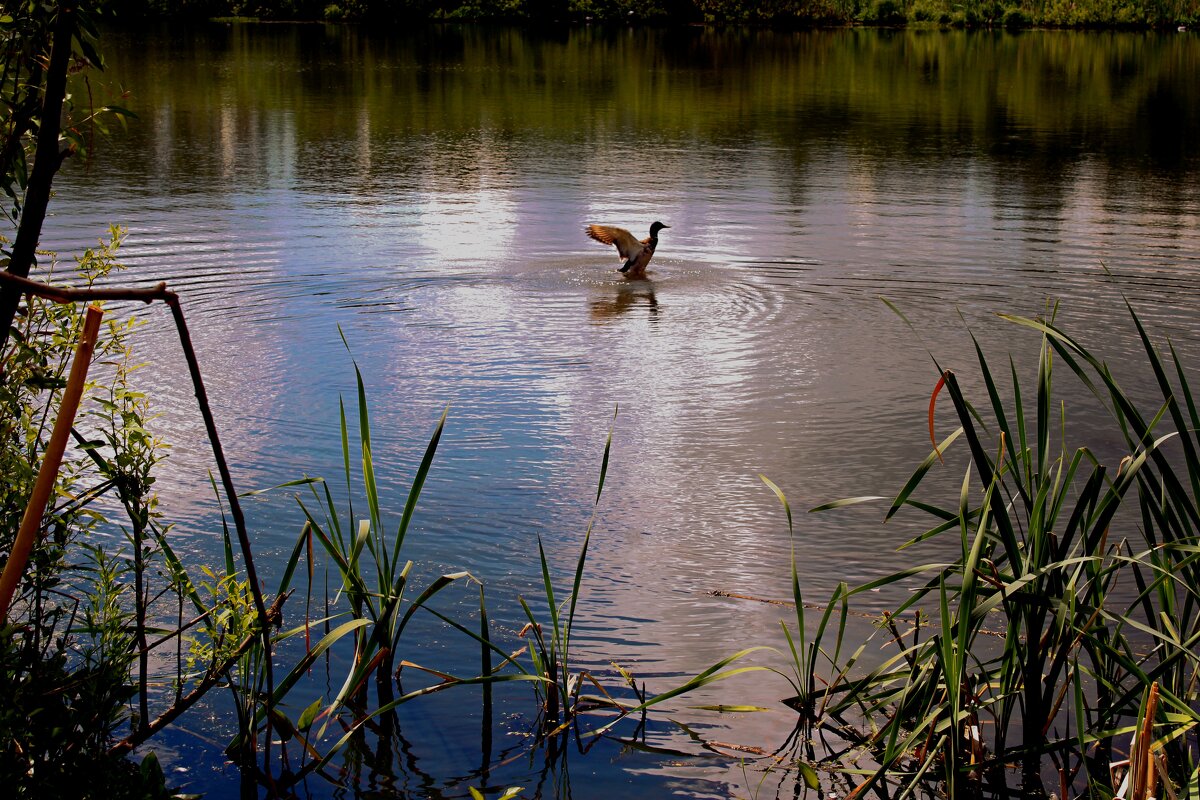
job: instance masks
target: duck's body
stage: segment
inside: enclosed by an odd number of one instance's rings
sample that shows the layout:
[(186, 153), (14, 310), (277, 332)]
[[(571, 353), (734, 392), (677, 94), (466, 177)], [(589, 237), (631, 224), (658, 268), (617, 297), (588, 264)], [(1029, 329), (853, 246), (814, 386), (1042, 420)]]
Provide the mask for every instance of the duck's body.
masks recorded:
[(650, 235), (645, 239), (639, 240), (627, 230), (618, 227), (601, 225), (588, 225), (585, 231), (589, 237), (602, 243), (615, 246), (624, 265), (618, 270), (630, 278), (639, 278), (643, 276), (658, 244), (658, 230), (669, 227), (657, 221), (650, 226)]

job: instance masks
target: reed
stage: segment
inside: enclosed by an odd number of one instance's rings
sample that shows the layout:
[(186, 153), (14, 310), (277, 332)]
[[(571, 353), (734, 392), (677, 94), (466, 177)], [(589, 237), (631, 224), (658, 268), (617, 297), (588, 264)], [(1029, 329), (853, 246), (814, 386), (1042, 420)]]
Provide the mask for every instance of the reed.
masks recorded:
[[(630, 714), (639, 714), (669, 699), (695, 690), (711, 683), (745, 673), (765, 669), (758, 666), (729, 667), (735, 662), (763, 648), (754, 647), (738, 651), (667, 691), (654, 695), (648, 695), (644, 684), (639, 688), (632, 674), (622, 668), (616, 668), (635, 700), (620, 699), (618, 690), (608, 688), (588, 670), (574, 668), (570, 656), (572, 637), (589, 548), (611, 455), (612, 431), (610, 427), (601, 462), (601, 468), (592, 511), (576, 563), (569, 595), (558, 601), (550, 569), (540, 537), (538, 542), (543, 594), (548, 622), (541, 621), (524, 597), (517, 598), (528, 620), (521, 633), (529, 643), (527, 648), (532, 669), (527, 668), (512, 658), (505, 658), (522, 674), (535, 679), (533, 683), (540, 705), (542, 739), (550, 739), (575, 724), (583, 713), (601, 711), (614, 714), (609, 721), (586, 732), (587, 737), (601, 735)], [(584, 694), (584, 688), (590, 684), (598, 694)], [(614, 410), (613, 425), (618, 416)]]
[[(933, 525), (900, 548), (937, 538), (954, 537), (959, 556), (947, 562), (919, 565), (834, 594), (816, 633), (818, 641), (835, 606), (866, 591), (924, 581), (885, 616), (892, 636), (884, 663), (848, 677), (856, 656), (830, 668), (836, 677), (823, 689), (810, 689), (814, 645), (794, 656), (807, 712), (818, 699), (827, 718), (854, 712), (861, 721), (860, 741), (877, 763), (854, 792), (857, 797), (884, 782), (897, 781), (909, 790), (930, 781), (952, 796), (989, 787), (997, 793), (1011, 792), (1008, 764), (1019, 765), (1018, 783), (1025, 792), (1043, 792), (1042, 774), (1049, 763), (1058, 768), (1061, 786), (1084, 785), (1112, 793), (1107, 765), (1117, 736), (1132, 731), (1142, 696), (1154, 683), (1167, 732), (1157, 739), (1175, 786), (1196, 787), (1200, 621), (1200, 538), (1200, 448), (1197, 409), (1175, 350), (1168, 361), (1157, 351), (1133, 309), (1128, 308), (1163, 400), (1151, 415), (1141, 412), (1102, 361), (1049, 320), (1006, 318), (1043, 336), (1035, 387), (1026, 394), (1011, 363), (1011, 396), (1001, 395), (996, 373), (976, 341), (977, 359), (986, 395), (983, 407), (971, 405), (954, 371), (943, 370), (929, 402), (932, 451), (892, 501), (884, 520), (910, 508), (932, 517)], [(1128, 453), (1112, 471), (1085, 447), (1067, 450), (1065, 403), (1055, 400), (1052, 383), (1058, 362), (1107, 407), (1125, 439)], [(960, 441), (968, 449), (956, 505), (915, 499), (915, 495), (937, 463)], [(946, 390), (958, 428), (939, 445), (934, 437), (936, 400)], [(896, 624), (916, 614), (933, 618), (922, 640), (919, 620), (902, 632)], [(852, 498), (812, 509), (823, 511), (879, 498)]]
[[(861, 649), (850, 658), (845, 666), (839, 668), (848, 610), (848, 585), (844, 582), (840, 582), (825, 605), (815, 631), (810, 634), (806, 619), (806, 607), (797, 566), (795, 535), (791, 508), (782, 489), (767, 477), (760, 475), (760, 479), (768, 486), (781, 502), (787, 518), (791, 556), (791, 586), (796, 615), (794, 637), (785, 620), (780, 622), (791, 660), (791, 674), (779, 672), (791, 685), (796, 694), (782, 701), (798, 712), (805, 728), (824, 716), (824, 703), (818, 705), (818, 685), (822, 661), (834, 669), (834, 675), (821, 698), (830, 697), (828, 689), (836, 686), (861, 654)], [(830, 623), (836, 611), (839, 618), (832, 651), (823, 646)]]
[[(354, 633), (354, 656), (338, 694), (329, 702), (320, 701), (304, 709), (295, 723), (281, 713), (275, 727), (291, 738), (302, 739), (303, 756), (288, 778), (290, 784), (319, 769), (369, 729), (384, 737), (392, 731), (387, 722), (401, 704), (455, 687), (480, 686), (484, 689), (484, 720), (491, 719), (491, 692), (495, 686), (517, 682), (532, 685), (538, 706), (538, 724), (531, 741), (561, 755), (560, 742), (573, 732), (581, 744), (603, 735), (622, 720), (700, 687), (764, 667), (731, 665), (761, 648), (748, 648), (718, 661), (707, 669), (658, 694), (651, 694), (627, 671), (618, 667), (622, 685), (614, 686), (572, 662), (571, 649), (590, 543), (611, 454), (612, 429), (606, 441), (592, 514), (567, 592), (558, 589), (542, 543), (538, 541), (542, 596), (536, 603), (517, 597), (529, 623), (519, 634), (525, 644), (510, 652), (491, 633), (483, 584), (464, 571), (441, 576), (430, 583), (412, 600), (404, 600), (412, 563), (399, 567), (400, 548), (447, 417), (440, 419), (410, 490), (398, 532), (390, 541), (377, 536), (383, 504), (376, 489), (365, 391), (359, 375), (359, 449), (367, 507), (364, 518), (356, 522), (352, 509), (342, 518), (327, 483), (313, 480), (310, 490), (323, 506), (320, 518), (311, 503), (301, 502), (307, 522), (294, 548), (280, 593), (285, 594), (311, 532), (336, 571), (339, 598), (348, 608), (329, 617), (328, 621), (343, 620), (279, 682), (271, 707), (281, 709), (318, 657), (342, 637)], [(367, 707), (364, 685), (373, 671), (380, 682), (401, 644), (400, 637), (415, 613), (423, 609), (480, 646), (480, 673), (462, 676), (401, 659), (396, 678), (405, 670), (433, 678), (433, 682), (397, 696), (381, 687), (375, 707)], [(472, 580), (479, 588), (479, 623), (476, 631), (428, 603), (448, 585)], [(353, 495), (349, 430), (344, 409), (341, 413), (343, 468), (348, 494)], [(335, 720), (344, 734), (318, 752), (316, 747)], [(605, 718), (591, 726), (580, 724), (586, 714), (602, 714)], [(277, 637), (300, 636), (312, 623), (306, 623)]]
[(313, 503), (299, 502), (307, 523), (296, 546), (297, 552), (312, 535), (335, 566), (340, 585), (337, 593), (347, 599), (350, 619), (369, 623), (355, 630), (354, 666), (330, 710), (352, 699), (361, 706), (367, 680), (373, 672), (380, 706), (395, 700), (396, 658), (404, 631), (416, 612), (447, 587), (460, 582), (480, 583), (466, 571), (440, 575), (409, 598), (413, 562), (402, 558), (404, 541), (444, 429), (447, 411), (440, 417), (414, 477), (395, 533), (387, 533), (372, 452), (369, 412), (363, 379), (356, 363), (359, 468), (366, 505), (363, 517), (356, 516), (352, 441), (344, 403), (339, 409), (343, 461), (342, 472), (347, 497), (344, 514), (340, 511), (327, 481), (311, 484)]
[[(482, 670), (479, 676), (461, 678), (407, 663), (401, 665), (437, 675), (441, 683), (409, 693), (379, 710), (384, 711), (421, 695), (459, 685), (481, 684), (486, 687), (505, 682), (518, 681), (532, 684), (539, 709), (539, 720), (534, 740), (554, 747), (558, 737), (574, 730), (580, 739), (591, 739), (605, 734), (621, 721), (633, 715), (639, 715), (668, 700), (740, 674), (763, 670), (765, 666), (730, 666), (764, 647), (746, 648), (720, 660), (698, 674), (658, 694), (649, 694), (644, 683), (639, 687), (631, 672), (616, 666), (624, 687), (605, 685), (597, 675), (574, 664), (570, 654), (591, 539), (610, 461), (613, 430), (610, 426), (601, 461), (601, 467), (591, 515), (571, 578), (570, 591), (564, 596), (557, 588), (540, 536), (538, 544), (544, 618), (524, 596), (517, 599), (528, 621), (519, 634), (526, 644), (510, 654), (493, 639), (486, 624), (487, 614), (480, 589), (481, 626), (478, 634), (432, 608), (430, 612), (480, 645)], [(609, 719), (586, 730), (580, 723), (585, 714), (604, 713)]]

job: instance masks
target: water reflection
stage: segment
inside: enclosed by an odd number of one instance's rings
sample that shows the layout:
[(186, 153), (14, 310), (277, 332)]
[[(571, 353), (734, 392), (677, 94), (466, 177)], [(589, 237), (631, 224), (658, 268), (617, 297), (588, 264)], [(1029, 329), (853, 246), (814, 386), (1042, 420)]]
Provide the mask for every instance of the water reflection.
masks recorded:
[(610, 299), (598, 299), (591, 301), (590, 308), (593, 321), (603, 323), (643, 305), (647, 308), (646, 319), (651, 323), (658, 323), (659, 308), (653, 281), (647, 278), (620, 282), (614, 286), (615, 295)]

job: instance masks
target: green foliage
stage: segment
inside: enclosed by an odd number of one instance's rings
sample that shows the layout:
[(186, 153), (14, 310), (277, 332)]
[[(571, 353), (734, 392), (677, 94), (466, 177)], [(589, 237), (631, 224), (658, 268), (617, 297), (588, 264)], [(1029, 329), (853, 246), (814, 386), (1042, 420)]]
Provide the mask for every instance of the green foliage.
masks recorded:
[[(5, 653), (9, 681), (24, 688), (16, 716), (0, 719), (0, 736), (11, 758), (6, 767), (19, 796), (43, 785), (41, 776), (65, 776), (96, 773), (95, 787), (118, 785), (154, 796), (163, 786), (153, 761), (139, 769), (109, 752), (122, 736), (148, 735), (152, 711), (152, 683), (175, 683), (177, 701), (186, 685), (203, 685), (234, 667), (230, 641), (248, 625), (237, 609), (251, 605), (251, 624), (257, 624), (245, 581), (236, 581), (231, 556), (224, 576), (209, 571), (210, 587), (192, 580), (170, 548), (154, 488), (154, 471), (167, 447), (150, 429), (153, 417), (147, 396), (131, 385), (139, 369), (132, 342), (137, 320), (112, 318), (101, 329), (87, 390), (74, 429), (75, 448), (63, 462), (31, 561), (10, 614)], [(9, 340), (0, 387), (0, 462), (13, 478), (0, 487), (0, 543), (10, 548), (59, 407), (59, 397), (78, 337), (81, 317), (77, 306), (30, 299)], [(121, 268), (116, 259), (124, 231), (113, 227), (107, 241), (85, 251), (77, 260), (74, 285), (89, 287)], [(208, 655), (208, 665), (185, 676), (181, 637), (169, 635), (171, 618), (182, 629), (183, 598), (191, 597), (203, 622), (191, 635), (193, 667), (202, 653)], [(175, 675), (155, 673), (150, 667), (154, 649), (177, 643)], [(124, 519), (111, 519), (97, 510), (97, 498), (115, 494)], [(196, 586), (210, 589), (211, 606), (204, 606)], [(24, 716), (39, 722), (18, 730)], [(53, 279), (53, 260), (49, 271), (39, 279)], [(165, 574), (166, 586), (154, 585)]]
[[(149, 429), (153, 418), (147, 397), (131, 385), (138, 368), (130, 338), (137, 321), (110, 318), (95, 347), (88, 386), (70, 431), (75, 444), (57, 473), (35, 542), (4, 630), (4, 672), (18, 699), (0, 722), (6, 784), (19, 796), (79, 796), (79, 775), (93, 779), (84, 791), (113, 796), (157, 796), (164, 792), (161, 771), (151, 759), (137, 768), (120, 757), (184, 709), (182, 631), (207, 618), (199, 633), (224, 638), (229, 626), (213, 622), (221, 609), (200, 609), (200, 618), (187, 624), (182, 617), (184, 595), (199, 598), (192, 581), (170, 549), (154, 489), (154, 470), (166, 447)], [(43, 100), (57, 115), (68, 74), (101, 64), (93, 19), (99, 5), (21, 3), (0, 13), (0, 92), (3, 96), (3, 188), (13, 202), (7, 216), (19, 233), (0, 264), (23, 276), (30, 270), (58, 161), (47, 171), (44, 160), (85, 152), (107, 119), (130, 116), (118, 106), (78, 111), (67, 100), (61, 125), (51, 128), (38, 118)], [(0, 486), (0, 550), (11, 550), (61, 405), (60, 393), (79, 338), (82, 316), (76, 304), (47, 302), (7, 286), (0, 290), (4, 314), (0, 356), (0, 468), (7, 479)], [(120, 268), (115, 258), (124, 233), (114, 226), (107, 241), (78, 257), (71, 288), (87, 290)], [(199, 675), (186, 703), (192, 703), (234, 666), (231, 655)], [(175, 675), (151, 673), (151, 657), (172, 641), (176, 647)], [(174, 677), (175, 701), (151, 714), (151, 686)], [(112, 520), (97, 510), (99, 498), (115, 494), (125, 518)], [(54, 254), (40, 253), (46, 267), (32, 277), (43, 283), (56, 283)], [(36, 140), (37, 165), (25, 173)], [(169, 576), (166, 586), (155, 586), (162, 574)]]
[[(135, 657), (145, 663), (146, 604), (141, 547), (131, 565), (91, 540), (107, 521), (95, 508), (96, 499), (117, 486), (135, 530), (151, 523), (154, 502), (149, 491), (154, 442), (143, 426), (147, 416), (144, 398), (129, 388), (130, 351), (126, 338), (133, 324), (109, 324), (95, 347), (93, 377), (72, 431), (79, 446), (59, 468), (27, 571), (23, 575), (0, 642), (5, 686), (12, 692), (0, 719), (1, 781), (16, 796), (157, 796), (165, 791), (152, 762), (140, 770), (109, 753), (111, 742), (131, 720), (127, 700), (135, 693), (146, 696), (145, 670), (135, 687), (130, 678)], [(3, 99), (0, 186), (8, 197), (5, 216), (19, 232), (11, 250), (5, 238), (1, 264), (23, 276), (30, 267), (57, 162), (51, 170), (40, 169), (47, 150), (59, 158), (86, 152), (107, 117), (125, 118), (129, 113), (118, 107), (77, 109), (67, 94), (60, 123), (51, 130), (41, 118), (43, 102), (56, 109), (69, 71), (79, 76), (87, 66), (101, 67), (95, 24), (96, 3), (7, 5), (0, 19), (0, 95)], [(26, 509), (52, 427), (60, 412), (60, 396), (81, 330), (79, 307), (26, 297), (21, 315), (10, 317), (20, 298), (13, 289), (0, 291), (5, 308), (0, 353), (0, 474), (0, 550), (10, 550)], [(115, 257), (124, 232), (112, 227), (108, 240), (77, 258), (72, 284), (87, 289), (119, 268)], [(28, 169), (38, 137), (53, 132), (58, 137), (57, 154), (52, 137), (33, 171)], [(54, 255), (43, 253), (42, 281), (55, 281)], [(137, 575), (136, 587), (128, 585), (131, 571)], [(85, 441), (88, 429), (98, 438)], [(107, 445), (108, 459), (98, 453)]]
[(843, 24), (852, 21), (858, 14), (860, 0), (766, 0), (762, 2), (753, 2), (746, 0), (695, 0), (696, 13), (706, 22), (721, 24), (745, 24), (786, 26), (822, 24)]
[(1140, 0), (1098, 0), (1085, 4), (1072, 3), (1065, 0), (1049, 0), (1039, 15), (1034, 15), (1034, 20), (1049, 25), (1068, 27), (1144, 27), (1155, 24), (1176, 24), (1184, 21), (1188, 14), (1194, 15), (1197, 7), (1194, 3), (1190, 9), (1180, 8), (1169, 10), (1164, 4), (1155, 9), (1149, 8)]
[[(950, 797), (977, 791), (984, 780), (1004, 788), (1006, 764), (1019, 763), (1022, 789), (1040, 792), (1043, 758), (1051, 751), (1068, 772), (1082, 769), (1092, 784), (1112, 793), (1106, 762), (1115, 735), (1140, 715), (1142, 696), (1157, 683), (1169, 722), (1156, 731), (1176, 785), (1186, 785), (1200, 758), (1187, 741), (1200, 727), (1196, 675), (1200, 673), (1200, 445), (1197, 409), (1181, 364), (1164, 361), (1131, 311), (1164, 403), (1150, 417), (1141, 413), (1102, 361), (1050, 322), (1010, 318), (1044, 336), (1034, 391), (1023, 391), (1014, 365), (1008, 370), (1013, 394), (1007, 399), (999, 389), (1002, 380), (976, 346), (987, 403), (980, 409), (969, 402), (954, 373), (945, 371), (933, 397), (945, 385), (959, 427), (920, 465), (889, 507), (885, 520), (908, 508), (932, 516), (933, 526), (903, 546), (949, 537), (957, 559), (909, 568), (834, 596), (826, 615), (844, 598), (888, 586), (899, 588), (924, 575), (924, 582), (886, 615), (890, 654), (881, 666), (847, 677), (855, 658), (832, 668), (836, 680), (817, 693), (832, 719), (853, 708), (866, 719), (860, 741), (880, 767), (867, 782), (898, 781), (911, 787), (926, 778), (940, 781)], [(1056, 361), (1065, 365), (1083, 387), (1111, 409), (1128, 453), (1111, 472), (1087, 448), (1067, 449), (1065, 405), (1054, 399), (1052, 378)], [(956, 505), (915, 499), (936, 463), (960, 440), (968, 447), (967, 465)], [(816, 510), (874, 499), (856, 498)], [(1137, 587), (1133, 599), (1121, 587)], [(1169, 458), (1168, 446), (1183, 450)]]
[(136, 690), (128, 681), (135, 647), (133, 617), (125, 600), (128, 588), (127, 578), (131, 568), (127, 561), (108, 555), (103, 547), (88, 543), (82, 547), (90, 562), (83, 570), (89, 574), (90, 586), (85, 601), (83, 624), (71, 630), (83, 666), (74, 677), (79, 687), (79, 701), (94, 706), (95, 725), (79, 726), (84, 736), (93, 740), (97, 752), (113, 739), (120, 725), (126, 721), (125, 702)]
[(1004, 8), (1001, 18), (1001, 24), (1008, 29), (1017, 29), (1030, 27), (1032, 24), (1032, 19), (1028, 12), (1027, 12), (1019, 6), (1008, 6)]
[(237, 574), (219, 574), (209, 567), (203, 565), (200, 570), (207, 579), (198, 583), (205, 599), (202, 606), (208, 614), (204, 623), (206, 635), (188, 637), (187, 669), (194, 673), (202, 672), (235, 656), (239, 644), (253, 633), (257, 625), (256, 611), (248, 582)]
[(540, 22), (558, 21), (707, 23), (744, 25), (795, 26), (863, 24), (895, 27), (909, 22), (944, 26), (1025, 28), (1039, 26), (1086, 27), (1139, 27), (1192, 24), (1200, 17), (1200, 3), (1195, 0), (1045, 0), (1006, 6), (996, 0), (969, 0), (951, 3), (947, 0), (452, 0), (443, 3), (430, 0), (339, 0), (333, 4), (316, 0), (117, 0), (118, 16), (203, 17), (230, 19), (322, 19), (334, 22), (370, 21), (387, 23), (416, 19), (459, 20), (501, 19)]
[[(81, 328), (82, 318), (74, 306), (49, 303), (31, 299), (23, 318), (13, 330), (8, 349), (3, 358), (4, 380), (0, 381), (0, 473), (7, 477), (0, 485), (0, 551), (9, 551), (35, 481), (42, 453), (58, 410), (59, 392), (65, 385), (67, 372)], [(89, 465), (84, 458), (65, 460), (54, 493), (55, 497), (44, 524), (47, 535), (37, 552), (30, 580), (56, 573), (61, 566), (64, 549), (76, 534), (91, 529), (100, 517), (86, 505), (89, 498), (83, 479)], [(118, 268), (114, 256), (124, 232), (113, 227), (108, 242), (87, 251), (78, 259), (74, 275), (83, 286), (90, 286)], [(111, 356), (123, 347), (117, 332), (112, 331), (97, 344), (97, 357)]]
[(947, 4), (938, 0), (914, 0), (908, 11), (908, 18), (911, 22), (922, 23), (936, 23), (940, 25), (949, 25), (951, 21), (951, 11)]
[[(6, 715), (0, 729), (11, 759), (19, 752), (29, 768), (9, 760), (5, 775), (20, 792), (31, 790), (27, 781), (15, 779), (31, 770), (52, 780), (77, 780), (78, 775), (116, 762), (104, 756), (111, 739), (128, 720), (127, 701), (131, 694), (130, 669), (135, 649), (128, 579), (132, 566), (92, 542), (90, 537), (106, 520), (92, 505), (99, 495), (122, 480), (114, 471), (98, 470), (88, 454), (102, 445), (99, 439), (64, 461), (32, 560), (3, 643), (6, 677), (18, 689), (13, 718)], [(58, 407), (59, 396), (78, 336), (81, 318), (76, 307), (32, 299), (14, 331), (4, 361), (5, 380), (0, 381), (0, 468), (10, 477), (0, 488), (0, 548), (9, 549), (20, 523)], [(96, 349), (96, 361), (118, 364), (106, 384), (91, 382), (83, 416), (105, 423), (97, 430), (109, 441), (114, 457), (131, 476), (147, 444), (141, 398), (127, 386), (130, 325), (113, 323), (103, 330)], [(85, 251), (76, 264), (75, 279), (87, 287), (120, 268), (115, 257), (124, 232), (114, 227), (107, 242)], [(144, 498), (150, 483), (143, 477), (129, 488)], [(72, 567), (77, 556), (86, 558), (81, 566)], [(24, 728), (24, 716), (37, 722)]]
[(897, 0), (874, 0), (863, 14), (863, 21), (869, 23), (877, 25), (899, 25), (905, 23), (905, 14), (902, 4)]
[(108, 752), (113, 736), (127, 719), (129, 698), (137, 691), (128, 681), (132, 651), (130, 616), (123, 602), (128, 565), (92, 545), (84, 549), (91, 562), (82, 569), (89, 574), (92, 588), (81, 618), (72, 623), (62, 616), (44, 616), (32, 624), (41, 628), (40, 636), (30, 636), (28, 624), (23, 631), (8, 625), (0, 630), (0, 682), (5, 688), (5, 702), (0, 705), (0, 780), (14, 798), (70, 797), (89, 798), (167, 798), (175, 795), (166, 788), (164, 777), (151, 753), (140, 767)]
[(523, 15), (524, 10), (522, 0), (475, 0), (464, 3), (452, 10), (446, 15), (448, 19), (460, 19), (469, 20), (485, 18), (490, 19), (513, 18)]

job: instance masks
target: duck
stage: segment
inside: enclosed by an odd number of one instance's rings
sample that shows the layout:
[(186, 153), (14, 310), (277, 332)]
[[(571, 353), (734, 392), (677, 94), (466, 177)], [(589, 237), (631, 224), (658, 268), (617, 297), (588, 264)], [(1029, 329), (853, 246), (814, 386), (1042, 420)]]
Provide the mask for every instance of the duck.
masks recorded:
[(620, 257), (624, 260), (624, 265), (618, 270), (629, 278), (640, 278), (644, 276), (646, 268), (654, 253), (658, 243), (658, 231), (671, 227), (659, 221), (655, 221), (650, 227), (648, 238), (639, 241), (632, 233), (620, 227), (593, 224), (586, 227), (585, 232), (589, 237), (601, 243), (615, 246)]

